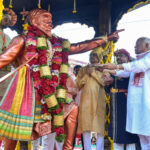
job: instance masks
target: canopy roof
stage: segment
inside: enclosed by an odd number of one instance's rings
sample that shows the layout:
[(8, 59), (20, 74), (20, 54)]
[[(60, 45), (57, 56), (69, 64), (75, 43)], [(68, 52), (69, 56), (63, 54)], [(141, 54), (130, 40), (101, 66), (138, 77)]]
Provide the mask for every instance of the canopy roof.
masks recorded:
[[(79, 22), (82, 24), (87, 24), (88, 26), (92, 26), (94, 27), (96, 32), (98, 32), (99, 24), (99, 19), (100, 9), (104, 7), (103, 4), (107, 3), (109, 6), (110, 15), (111, 21), (111, 31), (117, 30), (116, 29), (116, 27), (117, 23), (123, 14), (127, 12), (128, 9), (133, 7), (136, 4), (140, 2), (144, 2), (147, 0), (76, 0), (77, 13), (72, 13), (74, 4), (74, 0), (41, 0), (41, 7), (48, 10), (48, 6), (50, 3), (50, 10), (53, 16), (53, 23), (54, 27), (63, 23), (68, 22)], [(21, 18), (20, 12), (23, 11), (23, 8), (28, 11), (38, 7), (37, 6), (38, 0), (12, 0), (13, 4), (13, 9), (16, 13), (18, 17), (18, 19), (17, 23), (13, 28), (19, 32), (22, 32), (22, 27), (21, 25), (23, 22)], [(4, 0), (4, 6), (8, 8), (10, 0)]]

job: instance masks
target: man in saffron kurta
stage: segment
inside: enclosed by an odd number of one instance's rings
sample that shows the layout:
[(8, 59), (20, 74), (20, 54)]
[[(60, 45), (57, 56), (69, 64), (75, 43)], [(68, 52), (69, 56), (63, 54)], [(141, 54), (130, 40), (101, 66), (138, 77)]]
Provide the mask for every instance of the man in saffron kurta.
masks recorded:
[(96, 70), (93, 70), (92, 74), (89, 76), (87, 73), (87, 71), (88, 67), (83, 67), (79, 73), (77, 78), (77, 82), (79, 89), (81, 89), (80, 105), (79, 110), (78, 130), (79, 133), (83, 133), (85, 131), (89, 131), (96, 132), (100, 134), (104, 135), (104, 131), (105, 115), (105, 103), (104, 94), (105, 96), (104, 87), (104, 83), (102, 79), (102, 73)]
[[(82, 133), (83, 135), (84, 145), (84, 149), (87, 150), (91, 150), (91, 132), (96, 132), (97, 134), (97, 140), (96, 149), (99, 150), (103, 150), (104, 148), (104, 141), (105, 121), (105, 99), (104, 82), (103, 73), (88, 65), (88, 66), (81, 68), (78, 74), (77, 79), (77, 84), (80, 91), (81, 89), (80, 104), (79, 108), (78, 125), (78, 133)], [(90, 55), (90, 61), (91, 65), (98, 64), (102, 58), (102, 52), (100, 48), (96, 48)]]
[[(9, 149), (14, 150), (17, 142), (13, 140), (20, 140), (25, 141), (30, 140), (34, 123), (42, 122), (43, 121), (40, 115), (40, 112), (38, 112), (39, 117), (35, 118), (34, 113), (35, 109), (35, 105), (41, 105), (40, 98), (41, 100), (41, 95), (37, 92), (38, 82), (33, 84), (32, 77), (33, 77), (30, 72), (33, 68), (30, 68), (29, 64), (20, 69), (14, 76), (5, 95), (2, 100), (0, 107), (0, 115), (2, 119), (0, 121), (0, 135), (7, 138), (5, 146), (5, 150)], [(41, 34), (47, 41), (48, 49), (47, 53), (47, 57), (52, 55), (51, 47), (53, 47), (51, 39), (52, 35), (51, 34), (52, 24), (51, 15), (48, 11), (41, 9), (35, 9), (30, 11), (27, 17), (27, 21), (30, 25), (30, 29), (33, 28), (39, 31), (35, 34)], [(28, 53), (27, 48), (27, 44), (26, 35), (19, 35), (12, 40), (9, 45), (5, 52), (0, 55), (0, 68), (2, 68), (9, 64), (13, 61), (17, 59), (20, 64), (24, 64), (33, 56), (32, 53)], [(96, 39), (98, 40), (93, 40), (85, 42), (69, 45), (69, 54), (73, 54), (80, 53), (87, 51), (105, 43), (105, 40), (101, 39)], [(37, 47), (37, 37), (32, 38), (29, 44), (31, 45), (30, 47), (31, 51), (33, 47)], [(115, 34), (109, 36), (107, 40), (110, 40), (118, 38), (117, 32), (113, 33)], [(34, 35), (31, 30), (29, 36), (28, 34), (28, 39)], [(35, 73), (38, 68), (34, 68)], [(38, 51), (34, 51), (34, 53), (38, 53)], [(40, 106), (38, 111), (42, 108)], [(62, 41), (59, 38), (58, 41)], [(58, 45), (61, 47), (62, 49), (62, 45)]]
[(127, 108), (127, 110), (126, 131), (137, 134), (139, 135), (142, 150), (149, 150), (150, 148), (150, 120), (149, 116), (150, 112), (150, 65), (150, 39), (145, 37), (140, 37), (136, 42), (135, 48), (135, 52), (137, 55), (137, 60), (134, 61), (129, 63), (125, 63), (121, 65), (109, 64), (104, 65), (103, 68), (108, 69), (117, 69), (121, 71), (106, 70), (104, 71), (110, 72), (114, 74), (116, 74), (116, 76), (125, 77), (130, 77), (128, 89)]

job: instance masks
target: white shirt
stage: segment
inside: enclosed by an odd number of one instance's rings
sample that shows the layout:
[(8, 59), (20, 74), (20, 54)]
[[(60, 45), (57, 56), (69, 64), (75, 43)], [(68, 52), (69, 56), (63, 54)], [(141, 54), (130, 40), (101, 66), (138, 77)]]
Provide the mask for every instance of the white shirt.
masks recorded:
[[(143, 135), (150, 136), (150, 52), (146, 54), (141, 58), (132, 62), (123, 64), (124, 70), (120, 71), (118, 71), (116, 75), (122, 77), (130, 77), (128, 90), (127, 107), (127, 113), (126, 130), (129, 132)], [(140, 79), (139, 77), (140, 75)]]

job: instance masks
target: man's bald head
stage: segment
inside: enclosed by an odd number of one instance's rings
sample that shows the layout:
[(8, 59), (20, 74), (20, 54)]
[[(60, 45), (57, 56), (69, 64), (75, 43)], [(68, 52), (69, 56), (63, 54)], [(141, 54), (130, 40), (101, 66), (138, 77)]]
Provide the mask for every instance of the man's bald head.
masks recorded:
[(138, 54), (143, 53), (149, 50), (150, 50), (150, 39), (146, 37), (139, 37), (141, 38), (137, 39), (135, 47), (135, 53)]

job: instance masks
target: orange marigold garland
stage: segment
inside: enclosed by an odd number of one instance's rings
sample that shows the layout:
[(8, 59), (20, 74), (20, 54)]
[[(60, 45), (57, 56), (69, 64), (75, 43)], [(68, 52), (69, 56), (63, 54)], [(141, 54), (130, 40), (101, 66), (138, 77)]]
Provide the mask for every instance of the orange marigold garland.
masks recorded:
[(38, 93), (42, 96), (41, 100), (43, 104), (42, 113), (42, 118), (45, 120), (49, 120), (51, 119), (51, 115), (52, 113), (53, 121), (53, 126), (54, 130), (56, 133), (56, 140), (60, 142), (62, 142), (65, 137), (64, 132), (64, 120), (63, 105), (66, 99), (66, 85), (68, 74), (69, 69), (68, 60), (68, 56), (69, 42), (63, 39), (53, 36), (52, 37), (49, 42), (42, 32), (37, 28), (34, 26), (29, 26), (28, 29), (26, 41), (26, 45), (27, 53), (28, 56), (32, 55), (36, 53), (39, 55), (31, 61), (30, 64), (31, 68), (31, 72), (34, 82), (34, 87), (38, 89)]

